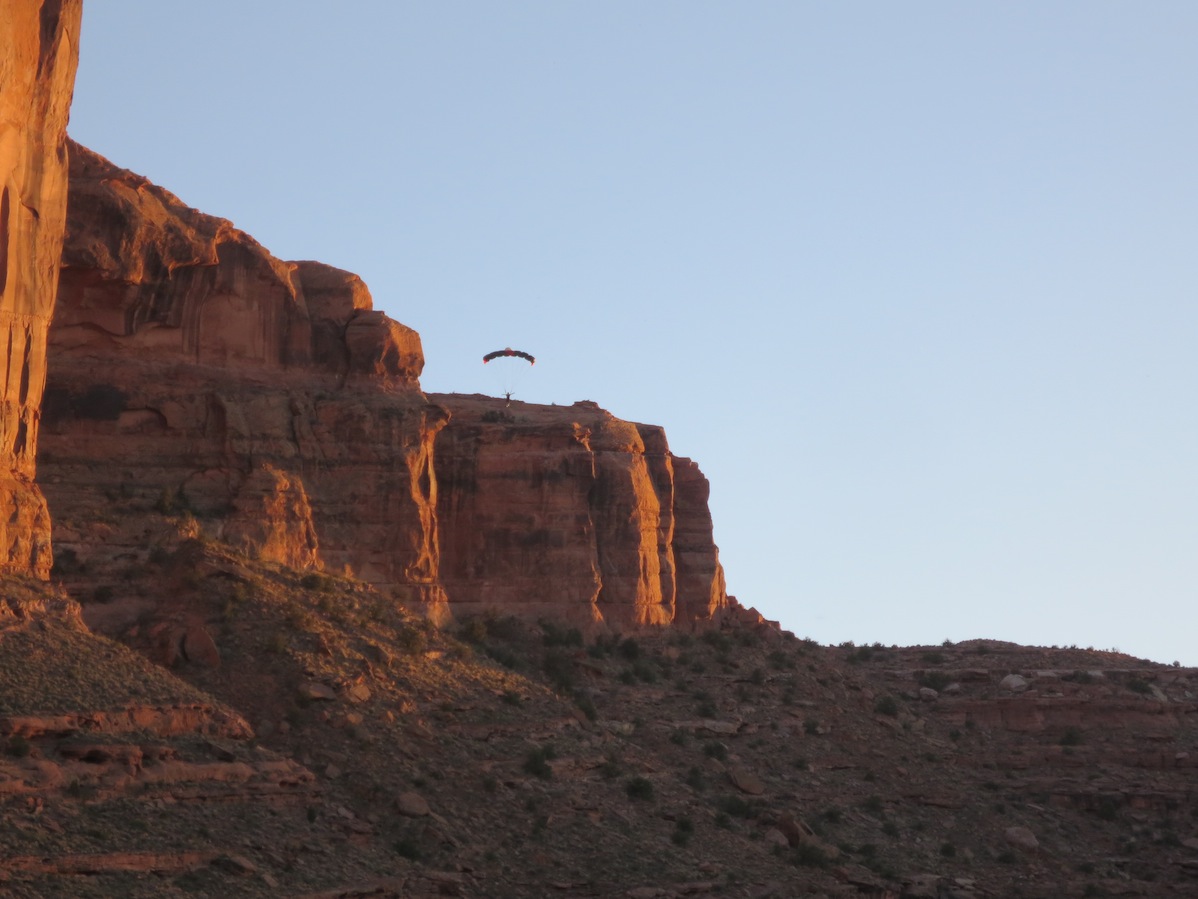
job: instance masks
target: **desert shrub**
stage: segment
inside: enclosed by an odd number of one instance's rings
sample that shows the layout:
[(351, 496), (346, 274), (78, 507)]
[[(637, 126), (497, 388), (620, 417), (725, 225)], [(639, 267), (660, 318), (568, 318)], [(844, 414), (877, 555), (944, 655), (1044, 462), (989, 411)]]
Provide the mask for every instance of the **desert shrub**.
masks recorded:
[(694, 825), (689, 817), (681, 816), (675, 822), (675, 827), (671, 837), (672, 842), (680, 846), (687, 846), (694, 831)]
[(1099, 798), (1095, 811), (1100, 819), (1108, 821), (1114, 821), (1118, 815), (1120, 804), (1120, 800), (1114, 796), (1107, 795)]
[(475, 616), (465, 620), (459, 629), (458, 634), (459, 638), (469, 643), (476, 644), (481, 644), (488, 638), (488, 631), (486, 620), (480, 616)]
[(652, 684), (657, 682), (659, 677), (657, 669), (653, 665), (646, 661), (642, 660), (637, 660), (633, 665), (631, 670), (635, 677), (645, 684)]
[(191, 514), (192, 510), (185, 494), (181, 489), (164, 488), (154, 504), (154, 510), (163, 515), (168, 516), (183, 514)]
[(80, 561), (75, 550), (71, 548), (55, 549), (52, 570), (55, 575), (70, 574), (85, 571), (87, 566)]
[(1128, 689), (1139, 694), (1144, 695), (1151, 693), (1151, 685), (1146, 681), (1138, 677), (1130, 677), (1126, 683)]
[(899, 712), (899, 706), (897, 701), (893, 696), (885, 695), (877, 698), (874, 704), (874, 709), (875, 713), (882, 714), (893, 717), (897, 716)]
[(708, 645), (720, 653), (727, 653), (732, 647), (732, 641), (730, 637), (725, 634), (718, 631), (707, 631), (702, 635), (701, 640)]
[(953, 682), (952, 677), (944, 671), (925, 671), (918, 674), (917, 681), (920, 686), (929, 688), (937, 691), (941, 691)]
[(395, 639), (396, 645), (401, 649), (412, 654), (422, 653), (428, 646), (428, 637), (424, 627), (413, 625), (396, 628)]
[(1079, 727), (1072, 726), (1066, 728), (1059, 741), (1061, 746), (1073, 746), (1080, 745), (1083, 741), (1083, 734)]
[(524, 667), (524, 661), (517, 653), (506, 647), (489, 643), (482, 646), (485, 654), (501, 665), (511, 670), (522, 670)]
[(712, 699), (702, 700), (695, 706), (695, 713), (701, 718), (712, 719), (718, 717), (719, 711), (713, 700)]
[(576, 628), (563, 628), (551, 621), (545, 620), (540, 622), (543, 633), (542, 640), (545, 646), (550, 647), (560, 646), (565, 647), (582, 647), (584, 642), (581, 631)]
[(772, 650), (767, 657), (770, 666), (777, 670), (793, 669), (795, 665), (794, 661), (789, 654), (781, 650)]
[(542, 779), (550, 779), (552, 775), (552, 769), (548, 762), (556, 757), (556, 752), (551, 743), (530, 749), (526, 755), (522, 769), (527, 773)]
[(592, 699), (584, 693), (576, 691), (573, 698), (576, 706), (581, 710), (588, 721), (594, 721), (598, 719), (598, 711)]
[(393, 845), (393, 849), (397, 854), (406, 859), (413, 861), (421, 861), (424, 857), (417, 841), (408, 835), (396, 841)]
[(632, 661), (638, 659), (641, 653), (641, 649), (639, 644), (634, 637), (627, 637), (620, 642), (618, 646), (618, 654), (627, 660)]
[(723, 743), (719, 741), (708, 741), (703, 748), (706, 756), (722, 761), (727, 760), (728, 751), (727, 746)]
[(654, 797), (654, 788), (652, 782), (646, 778), (641, 776), (637, 776), (628, 780), (625, 785), (625, 789), (627, 794), (630, 799), (641, 801), (652, 801)]
[(24, 736), (20, 734), (14, 734), (10, 736), (5, 749), (6, 754), (15, 758), (23, 758), (28, 756), (32, 750), (32, 746)]
[(884, 808), (884, 803), (880, 796), (875, 795), (871, 795), (862, 802), (862, 808), (872, 814), (881, 814)]
[(560, 692), (569, 693), (574, 689), (575, 668), (573, 660), (569, 653), (561, 649), (552, 649), (546, 653), (542, 662), (542, 670), (556, 689)]
[(336, 579), (329, 575), (322, 572), (309, 572), (302, 577), (300, 583), (305, 589), (320, 593), (330, 593), (334, 591), (337, 585)]

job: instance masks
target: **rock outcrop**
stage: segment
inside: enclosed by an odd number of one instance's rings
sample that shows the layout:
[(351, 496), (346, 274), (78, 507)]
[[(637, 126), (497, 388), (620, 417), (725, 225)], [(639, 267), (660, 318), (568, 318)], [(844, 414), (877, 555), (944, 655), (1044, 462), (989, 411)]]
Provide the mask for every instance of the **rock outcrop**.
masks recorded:
[(485, 397), (437, 396), (453, 414), (437, 439), (438, 515), (442, 553), (441, 578), (459, 614), (497, 607), (532, 617), (565, 617), (574, 621), (642, 625), (693, 624), (714, 619), (727, 603), (707, 506), (708, 483), (691, 460), (671, 455), (661, 428), (621, 421), (592, 403), (581, 402), (565, 408), (514, 403), (509, 407)]
[(41, 398), (46, 376), (46, 339), (55, 296), (67, 198), (67, 160), (66, 129), (77, 64), (82, 0), (48, 0), (39, 4), (14, 0), (0, 0), (0, 335), (5, 347), (0, 419), (0, 571), (47, 577), (51, 566), (50, 523), (44, 501), (34, 482)]
[(707, 507), (707, 482), (692, 461), (671, 455), (661, 428), (620, 421), (589, 401), (566, 407), (513, 403), (480, 396), (424, 395), (418, 381), (424, 363), (419, 334), (373, 309), (370, 292), (357, 276), (316, 262), (282, 262), (228, 222), (191, 210), (171, 194), (82, 147), (74, 146), (63, 266), (50, 344), (53, 359), (44, 412), (42, 482), (55, 517), (57, 544), (74, 565), (119, 584), (122, 569), (145, 560), (170, 529), (163, 522), (187, 514), (198, 532), (229, 542), (257, 558), (298, 568), (350, 573), (437, 620), (493, 609), (590, 625), (696, 625), (716, 618), (728, 604)]

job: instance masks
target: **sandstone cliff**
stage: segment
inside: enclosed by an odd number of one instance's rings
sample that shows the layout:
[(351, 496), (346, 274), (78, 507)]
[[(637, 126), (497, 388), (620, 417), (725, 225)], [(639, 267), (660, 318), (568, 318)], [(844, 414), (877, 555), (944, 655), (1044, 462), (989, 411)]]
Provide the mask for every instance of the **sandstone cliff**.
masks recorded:
[[(258, 558), (294, 567), (351, 572), (437, 620), (493, 608), (593, 625), (692, 625), (715, 618), (728, 603), (707, 509), (707, 483), (693, 463), (670, 454), (662, 429), (620, 421), (590, 402), (563, 407), (504, 402), (481, 396), (423, 395), (418, 381), (424, 359), (418, 334), (372, 308), (371, 295), (359, 277), (316, 262), (281, 262), (229, 222), (193, 211), (172, 195), (80, 146), (72, 147), (66, 245), (50, 345), (53, 361), (46, 398), (41, 479), (55, 518), (57, 544), (71, 563), (115, 580), (167, 536), (162, 517), (188, 512), (197, 528)], [(112, 503), (126, 503), (127, 511), (112, 515)]]
[(66, 127), (76, 71), (82, 0), (55, 0), (36, 4), (19, 0), (0, 0), (0, 335), (5, 347), (0, 419), (0, 572), (30, 573), (46, 578), (50, 569), (50, 523), (45, 504), (34, 482), (40, 406), (46, 375), (46, 337), (55, 294), (67, 196)]

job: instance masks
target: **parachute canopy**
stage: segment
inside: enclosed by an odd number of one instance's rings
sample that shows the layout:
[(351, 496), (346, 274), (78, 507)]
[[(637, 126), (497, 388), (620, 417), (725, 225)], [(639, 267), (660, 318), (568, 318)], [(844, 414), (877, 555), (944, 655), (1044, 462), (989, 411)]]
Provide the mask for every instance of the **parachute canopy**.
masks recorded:
[(498, 350), (487, 354), (483, 357), (484, 364), (501, 357), (518, 357), (526, 360), (531, 364), (535, 364), (535, 357), (528, 353), (519, 350), (515, 350), (509, 347), (502, 350)]

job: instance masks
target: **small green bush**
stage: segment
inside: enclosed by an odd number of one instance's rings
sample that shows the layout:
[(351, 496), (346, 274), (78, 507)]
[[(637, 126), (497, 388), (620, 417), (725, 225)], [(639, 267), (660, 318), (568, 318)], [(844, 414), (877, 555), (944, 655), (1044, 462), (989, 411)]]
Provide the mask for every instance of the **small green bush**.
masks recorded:
[(728, 751), (727, 746), (721, 742), (717, 741), (709, 741), (704, 746), (704, 753), (709, 757), (722, 761), (727, 760)]
[(675, 829), (671, 836), (671, 840), (677, 845), (684, 846), (688, 844), (694, 831), (694, 825), (689, 817), (681, 816), (675, 822)]
[(862, 808), (869, 813), (877, 815), (882, 813), (884, 808), (884, 803), (880, 796), (875, 795), (871, 795), (862, 802)]
[(523, 769), (526, 773), (542, 779), (552, 779), (552, 769), (548, 763), (549, 760), (556, 758), (556, 752), (552, 744), (546, 744), (532, 749), (526, 754)]
[(28, 756), (32, 750), (32, 746), (24, 736), (20, 734), (13, 734), (9, 739), (5, 750), (6, 754), (15, 758), (23, 758)]
[(627, 660), (632, 661), (638, 659), (641, 653), (640, 645), (635, 638), (627, 637), (621, 641), (618, 647), (618, 651), (621, 656)]
[(629, 798), (633, 800), (644, 801), (652, 801), (654, 797), (654, 788), (652, 782), (646, 778), (637, 775), (626, 782), (626, 792)]
[(897, 701), (893, 696), (885, 695), (877, 698), (874, 704), (874, 712), (892, 717), (896, 717), (899, 712), (899, 706)]

